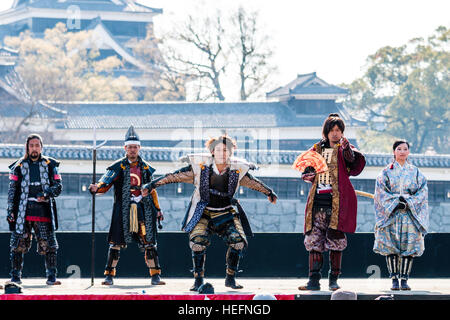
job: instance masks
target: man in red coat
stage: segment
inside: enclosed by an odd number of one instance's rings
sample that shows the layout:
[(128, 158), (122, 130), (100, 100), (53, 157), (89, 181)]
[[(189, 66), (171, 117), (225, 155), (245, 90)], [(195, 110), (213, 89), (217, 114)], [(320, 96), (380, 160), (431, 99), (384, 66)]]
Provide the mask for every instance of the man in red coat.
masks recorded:
[(321, 269), (323, 264), (323, 252), (329, 251), (330, 268), (329, 273), (329, 289), (334, 291), (340, 288), (337, 282), (341, 269), (342, 251), (347, 247), (347, 241), (345, 233), (354, 233), (356, 228), (357, 202), (355, 191), (348, 177), (360, 175), (365, 165), (365, 158), (343, 135), (345, 128), (344, 121), (336, 114), (330, 114), (324, 123), (322, 133), (323, 139), (310, 148), (325, 157), (329, 171), (317, 174), (313, 167), (306, 168), (302, 175), (303, 180), (312, 184), (308, 197), (305, 212), (304, 232), (305, 236), (304, 243), (306, 249), (309, 253), (309, 280), (307, 284), (299, 287), (299, 290), (320, 290)]

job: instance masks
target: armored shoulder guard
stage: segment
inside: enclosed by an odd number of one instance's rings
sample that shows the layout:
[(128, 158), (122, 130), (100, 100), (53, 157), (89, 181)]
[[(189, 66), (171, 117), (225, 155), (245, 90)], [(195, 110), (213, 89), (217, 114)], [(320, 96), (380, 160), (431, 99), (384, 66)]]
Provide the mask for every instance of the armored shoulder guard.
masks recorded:
[(111, 170), (115, 172), (119, 172), (121, 170), (125, 169), (125, 167), (123, 163), (126, 159), (125, 157), (120, 159), (119, 159), (113, 163), (108, 167), (107, 166), (107, 170)]
[(10, 165), (7, 167), (12, 171), (14, 171), (17, 166), (21, 165), (23, 158), (21, 158), (15, 161)]
[(53, 158), (52, 157), (42, 156), (42, 159), (44, 159), (50, 167), (59, 167), (60, 163), (60, 162)]
[(152, 167), (152, 165), (151, 167), (149, 163), (144, 160), (142, 160), (143, 165), (143, 169), (145, 170), (149, 170), (150, 171), (150, 175), (154, 175), (152, 174), (157, 170)]

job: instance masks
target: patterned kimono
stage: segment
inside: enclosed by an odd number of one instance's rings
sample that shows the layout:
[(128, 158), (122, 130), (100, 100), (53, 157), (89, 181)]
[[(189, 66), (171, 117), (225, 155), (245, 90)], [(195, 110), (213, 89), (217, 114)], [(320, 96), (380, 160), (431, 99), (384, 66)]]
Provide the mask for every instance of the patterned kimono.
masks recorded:
[[(427, 182), (425, 176), (421, 173), (417, 167), (407, 162), (402, 167), (397, 161), (385, 168), (377, 178), (376, 182), (374, 203), (375, 209), (375, 241), (373, 251), (379, 254), (386, 256), (393, 254), (401, 256), (409, 256), (418, 257), (422, 255), (424, 250), (424, 237), (427, 232), (429, 223), (428, 196)], [(407, 203), (407, 209), (395, 209), (400, 202), (399, 197), (403, 196)]]

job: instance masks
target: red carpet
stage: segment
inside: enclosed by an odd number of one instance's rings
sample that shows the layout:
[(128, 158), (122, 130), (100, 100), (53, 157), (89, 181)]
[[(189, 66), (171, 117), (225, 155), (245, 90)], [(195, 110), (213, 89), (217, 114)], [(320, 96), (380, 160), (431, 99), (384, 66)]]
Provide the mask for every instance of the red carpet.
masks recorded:
[[(82, 295), (37, 295), (15, 294), (0, 294), (0, 300), (205, 300), (206, 295), (154, 295), (142, 294), (138, 295), (134, 294), (124, 295), (100, 295), (96, 294), (88, 295), (90, 294)], [(253, 294), (244, 295), (236, 294), (231, 294), (227, 295), (221, 294), (212, 294), (207, 296), (209, 300), (252, 300), (254, 296)], [(295, 295), (274, 295), (279, 300), (294, 300)]]

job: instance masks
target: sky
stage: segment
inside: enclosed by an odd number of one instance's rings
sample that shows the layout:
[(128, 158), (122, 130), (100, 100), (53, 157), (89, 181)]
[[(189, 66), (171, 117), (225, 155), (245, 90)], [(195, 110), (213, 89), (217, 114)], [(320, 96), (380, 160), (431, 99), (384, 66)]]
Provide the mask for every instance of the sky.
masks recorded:
[[(260, 10), (260, 16), (273, 40), (275, 55), (275, 61), (279, 69), (280, 85), (286, 84), (300, 74), (314, 72), (325, 81), (335, 84), (350, 82), (361, 75), (367, 57), (378, 49), (386, 45), (399, 46), (416, 37), (427, 37), (440, 25), (450, 26), (450, 1), (444, 0), (379, 0), (375, 1), (369, 0), (307, 0), (279, 0), (275, 1), (263, 0), (210, 0), (205, 2), (204, 7), (220, 7), (224, 10), (240, 5)], [(180, 17), (191, 8), (193, 3), (199, 3), (199, 0), (141, 0), (141, 4), (164, 9), (164, 14), (155, 19), (155, 26), (170, 23), (171, 17)]]
[[(446, 0), (338, 0), (279, 0), (275, 1), (263, 0), (141, 0), (137, 2), (151, 7), (163, 9), (163, 14), (154, 18), (156, 33), (169, 28), (173, 21), (181, 21), (187, 12), (206, 15), (218, 8), (224, 11), (229, 10), (241, 5), (246, 8), (258, 10), (265, 30), (272, 37), (275, 54), (273, 61), (280, 71), (273, 77), (278, 86), (286, 85), (299, 74), (314, 72), (322, 79), (332, 84), (349, 83), (361, 75), (367, 57), (378, 49), (386, 45), (397, 46), (404, 44), (412, 38), (429, 36), (440, 25), (450, 27), (450, 1)], [(0, 0), (0, 10), (8, 9), (13, 0)]]

